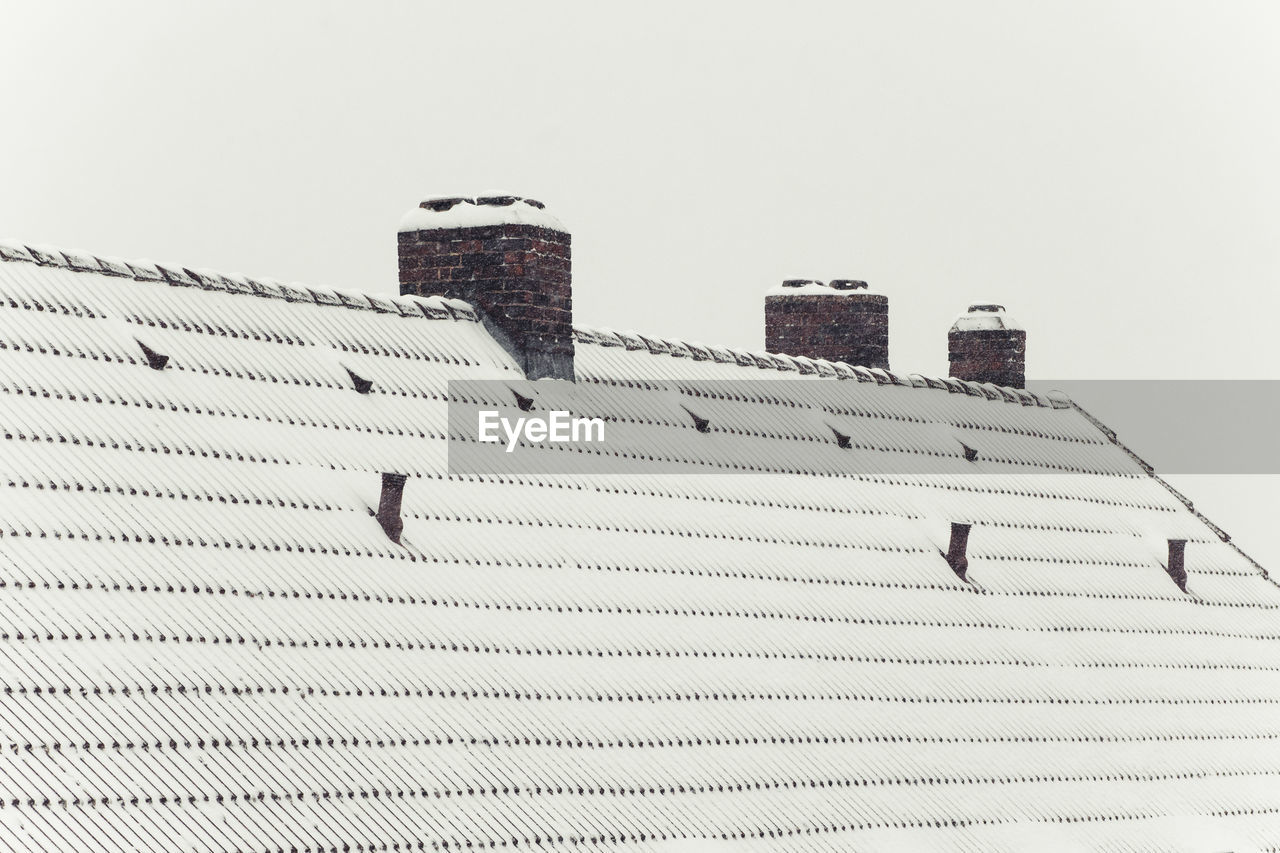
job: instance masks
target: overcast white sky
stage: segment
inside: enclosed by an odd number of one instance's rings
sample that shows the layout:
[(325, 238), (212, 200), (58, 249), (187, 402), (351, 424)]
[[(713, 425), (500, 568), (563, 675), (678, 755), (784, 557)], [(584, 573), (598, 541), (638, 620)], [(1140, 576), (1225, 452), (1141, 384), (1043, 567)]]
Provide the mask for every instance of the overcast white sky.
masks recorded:
[[(2, 100), (0, 234), (130, 257), (148, 257), (321, 285), (395, 292), (395, 224), (427, 193), (500, 189), (541, 199), (574, 233), (575, 315), (579, 322), (749, 347), (762, 345), (762, 291), (784, 276), (865, 278), (891, 298), (891, 365), (904, 372), (946, 373), (945, 333), (954, 315), (975, 297), (1003, 302), (1029, 331), (1028, 375), (1040, 378), (1279, 378), (1280, 340), (1273, 332), (1280, 303), (1280, 4), (1272, 2), (790, 2), (764, 13), (745, 4), (573, 3), (25, 3), (8, 6), (0, 41)], [(1269, 544), (1280, 478), (1189, 479), (1179, 484), (1247, 548), (1280, 566), (1280, 549)]]

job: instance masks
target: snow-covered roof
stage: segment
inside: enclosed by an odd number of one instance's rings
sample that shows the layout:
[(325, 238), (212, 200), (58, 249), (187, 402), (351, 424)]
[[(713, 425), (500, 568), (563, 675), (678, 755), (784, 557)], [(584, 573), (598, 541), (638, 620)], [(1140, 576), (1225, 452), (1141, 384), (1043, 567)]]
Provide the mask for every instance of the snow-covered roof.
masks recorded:
[[(577, 330), (577, 385), (608, 411), (637, 460), (679, 438), (716, 475), (450, 475), (446, 464), (448, 380), (520, 378), (518, 368), (463, 303), (318, 290), (235, 275), (0, 243), (0, 602), (1, 848), (9, 850), (451, 850), (499, 847), (754, 850), (1268, 849), (1279, 837), (1280, 588), (1065, 398), (604, 330)], [(777, 379), (767, 394), (680, 399), (661, 383), (723, 378)], [(406, 472), (401, 545), (391, 543), (373, 516), (382, 471)], [(951, 522), (971, 523), (966, 581), (942, 559)], [(1163, 570), (1167, 539), (1187, 538), (1187, 594)], [(373, 382), (368, 394), (352, 388), (352, 373)], [(685, 403), (710, 424), (696, 433)], [(143, 346), (168, 360), (153, 370)], [(880, 472), (852, 460), (885, 459)]]

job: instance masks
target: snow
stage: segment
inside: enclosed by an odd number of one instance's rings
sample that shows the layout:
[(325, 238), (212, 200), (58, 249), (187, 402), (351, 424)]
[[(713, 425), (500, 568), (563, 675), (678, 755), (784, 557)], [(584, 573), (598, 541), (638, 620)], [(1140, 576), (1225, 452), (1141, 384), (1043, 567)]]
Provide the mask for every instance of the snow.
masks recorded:
[(39, 263), (54, 266), (67, 266), (67, 261), (61, 250), (56, 247), (46, 244), (27, 244), (26, 247), (31, 256)]
[[(1278, 836), (1279, 591), (1067, 401), (1043, 406), (957, 382), (919, 388), (823, 361), (803, 377), (769, 355), (589, 329), (577, 346), (578, 383), (536, 383), (542, 402), (579, 392), (608, 419), (633, 467), (590, 476), (448, 473), (447, 400), (450, 379), (520, 380), (519, 369), (462, 302), (404, 298), (420, 315), (279, 299), (6, 261), (0, 267), (0, 673), (3, 744), (0, 849), (259, 849), (523, 846), (756, 851), (920, 850), (1269, 849)], [(383, 471), (406, 473), (403, 547), (389, 542), (372, 515)], [(1161, 542), (1185, 535), (1193, 601), (1163, 573)], [(970, 522), (968, 585), (939, 556), (954, 520)], [(699, 474), (657, 475), (649, 458), (667, 455)], [(146, 368), (138, 340), (171, 358), (164, 371)], [(347, 368), (375, 383), (369, 395), (353, 391)], [(711, 423), (709, 434), (690, 428), (689, 409)]]
[[(553, 215), (522, 200), (506, 205), (476, 203), (473, 198), (456, 197), (462, 199), (448, 210), (439, 211), (421, 207), (413, 208), (402, 217), (398, 231), (403, 232), (498, 225), (529, 225), (567, 233), (567, 229)], [(425, 203), (433, 201), (429, 198)]]
[(35, 259), (25, 246), (21, 242), (11, 239), (0, 239), (0, 259), (8, 261), (21, 261), (34, 262)]
[(800, 278), (794, 279), (784, 279), (784, 281), (804, 281), (808, 282), (799, 286), (789, 286), (781, 283), (771, 286), (766, 292), (766, 296), (779, 295), (818, 295), (852, 297), (871, 295), (878, 295), (878, 292), (864, 288), (854, 289), (839, 289), (833, 288), (822, 282)]
[(969, 310), (957, 317), (951, 328), (954, 331), (995, 330), (1001, 329), (1021, 330), (1022, 326), (1007, 313), (1004, 307), (996, 303), (981, 301), (976, 301), (970, 304)]
[(136, 259), (123, 261), (133, 274), (136, 279), (160, 282), (164, 281), (164, 276), (155, 262), (148, 259)]
[(61, 253), (64, 257), (71, 268), (82, 271), (101, 271), (100, 265), (96, 258), (88, 253), (81, 250), (71, 249), (70, 250), (64, 249)]

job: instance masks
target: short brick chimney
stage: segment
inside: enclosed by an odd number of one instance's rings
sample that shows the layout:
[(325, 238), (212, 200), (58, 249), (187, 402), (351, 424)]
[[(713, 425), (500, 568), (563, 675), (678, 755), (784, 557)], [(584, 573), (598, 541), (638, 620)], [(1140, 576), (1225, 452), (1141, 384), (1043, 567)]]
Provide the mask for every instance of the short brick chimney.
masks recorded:
[(950, 375), (958, 379), (1017, 388), (1025, 388), (1026, 333), (1005, 311), (1004, 306), (990, 303), (977, 303), (969, 306), (968, 311), (956, 320), (948, 333)]
[(768, 291), (765, 300), (765, 348), (770, 352), (846, 363), (863, 367), (888, 369), (888, 301), (886, 296), (868, 291), (866, 282), (847, 279), (833, 280), (829, 284), (807, 279), (791, 279)]
[(548, 378), (574, 380), (574, 359), (569, 232), (535, 200), (497, 194), (473, 198), (449, 196), (428, 199), (402, 219), (398, 234), (400, 295), (437, 295), (464, 300), (475, 306), (493, 337), (516, 359), (529, 379)]

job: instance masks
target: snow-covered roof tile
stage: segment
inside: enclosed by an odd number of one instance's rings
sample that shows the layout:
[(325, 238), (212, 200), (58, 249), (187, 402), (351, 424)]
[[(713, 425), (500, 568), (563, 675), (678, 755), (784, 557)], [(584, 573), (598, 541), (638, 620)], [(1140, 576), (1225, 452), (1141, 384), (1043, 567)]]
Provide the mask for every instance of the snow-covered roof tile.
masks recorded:
[(278, 286), (285, 300), (291, 302), (308, 302), (314, 299), (310, 291), (302, 285), (278, 282)]
[(314, 302), (319, 305), (342, 306), (346, 304), (339, 294), (334, 291), (325, 289), (306, 288)]
[(154, 281), (158, 282), (166, 280), (163, 274), (155, 263), (148, 260), (129, 260), (124, 263), (135, 279), (142, 281)]
[(102, 256), (97, 256), (95, 259), (99, 266), (100, 271), (108, 275), (121, 277), (132, 278), (134, 274), (125, 261), (117, 258)]
[(626, 348), (625, 343), (618, 333), (611, 330), (605, 330), (596, 330), (596, 343), (604, 347), (621, 347)]
[(455, 319), (472, 322), (479, 322), (479, 318), (474, 308), (468, 303), (461, 300), (450, 298), (443, 298), (443, 303), (450, 313)]
[(226, 291), (230, 293), (247, 293), (260, 295), (257, 289), (253, 287), (248, 277), (238, 273), (224, 273), (219, 275), (222, 278)]
[(176, 265), (158, 263), (154, 265), (168, 283), (179, 286), (200, 287), (206, 287), (193, 272)]
[(14, 240), (0, 239), (0, 259), (7, 261), (16, 261), (35, 262), (35, 258), (27, 248), (26, 246)]
[(424, 316), (434, 319), (446, 319), (454, 316), (450, 313), (448, 305), (442, 297), (434, 296), (430, 297), (404, 297), (417, 304)]
[(258, 296), (283, 299), (285, 298), (285, 293), (280, 282), (273, 279), (260, 277), (246, 277), (245, 281), (253, 293)]
[(59, 249), (47, 245), (35, 244), (28, 244), (25, 248), (38, 265), (67, 267), (67, 259)]
[(422, 316), (422, 312), (419, 306), (414, 302), (402, 297), (386, 300), (386, 304), (392, 307), (396, 312), (405, 317), (415, 317)]
[(818, 369), (813, 360), (803, 356), (789, 357), (795, 365), (797, 370), (803, 375), (818, 375)]
[(79, 271), (86, 271), (101, 272), (103, 271), (98, 259), (91, 254), (78, 250), (62, 250), (61, 253), (66, 260), (67, 266), (71, 269)]

